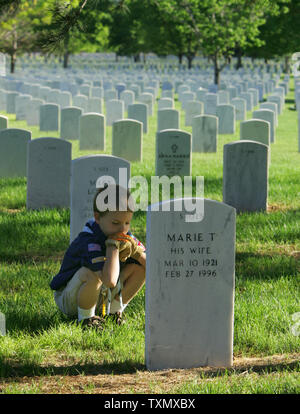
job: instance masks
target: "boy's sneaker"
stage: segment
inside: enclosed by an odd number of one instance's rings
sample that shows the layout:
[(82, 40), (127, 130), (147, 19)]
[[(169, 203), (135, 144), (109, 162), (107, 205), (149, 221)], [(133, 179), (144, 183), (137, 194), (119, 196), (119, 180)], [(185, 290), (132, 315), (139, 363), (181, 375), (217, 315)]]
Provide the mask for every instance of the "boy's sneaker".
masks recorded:
[(105, 319), (99, 316), (94, 316), (81, 320), (83, 321), (78, 322), (78, 326), (79, 325), (84, 329), (88, 329), (92, 328), (96, 329), (100, 331), (103, 331), (105, 322)]
[(110, 318), (113, 322), (120, 326), (124, 324), (125, 324), (125, 319), (122, 313), (123, 312), (115, 312), (117, 313), (107, 315), (106, 318)]

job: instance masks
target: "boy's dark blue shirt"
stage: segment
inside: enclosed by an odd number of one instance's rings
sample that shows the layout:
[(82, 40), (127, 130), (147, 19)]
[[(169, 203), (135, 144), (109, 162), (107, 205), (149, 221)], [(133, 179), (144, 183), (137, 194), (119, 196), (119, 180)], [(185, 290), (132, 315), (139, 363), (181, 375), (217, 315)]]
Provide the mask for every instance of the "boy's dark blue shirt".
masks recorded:
[[(94, 219), (90, 219), (86, 224), (83, 230), (71, 244), (66, 252), (59, 272), (52, 280), (50, 284), (51, 289), (57, 290), (66, 285), (67, 283), (80, 268), (84, 266), (95, 272), (102, 270), (105, 262), (106, 254), (106, 248), (105, 243), (107, 236), (103, 233), (101, 229)], [(133, 237), (140, 246), (145, 247), (134, 237), (130, 231), (127, 234)], [(126, 262), (139, 263), (133, 259), (129, 258)]]

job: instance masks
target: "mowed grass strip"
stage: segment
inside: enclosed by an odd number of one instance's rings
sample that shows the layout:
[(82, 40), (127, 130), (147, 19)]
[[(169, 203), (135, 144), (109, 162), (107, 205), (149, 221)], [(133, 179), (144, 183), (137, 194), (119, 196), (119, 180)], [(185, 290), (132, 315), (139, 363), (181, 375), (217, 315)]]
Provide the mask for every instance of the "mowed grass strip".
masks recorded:
[[(72, 380), (73, 376), (84, 376), (95, 375), (100, 372), (109, 381), (118, 373), (123, 376), (145, 371), (144, 360), (144, 312), (145, 290), (141, 291), (127, 309), (127, 325), (117, 328), (109, 323), (102, 336), (92, 332), (82, 332), (73, 321), (62, 315), (56, 307), (49, 283), (59, 269), (62, 257), (69, 244), (69, 227), (70, 213), (68, 209), (45, 209), (38, 211), (26, 211), (26, 178), (0, 179), (0, 309), (7, 317), (7, 335), (0, 338), (0, 393), (34, 393), (47, 392), (44, 385), (49, 378), (68, 376), (69, 385), (62, 380), (69, 392), (81, 391)], [(296, 112), (292, 110), (294, 95), (292, 79), (291, 89), (287, 97), (284, 113), (279, 116), (279, 125), (276, 130), (276, 141), (271, 147), (271, 162), (269, 172), (269, 208), (267, 213), (241, 214), (237, 215), (236, 240), (236, 275), (234, 335), (234, 358), (264, 357), (277, 354), (293, 354), (299, 351), (299, 337), (294, 336), (291, 329), (294, 323), (292, 315), (299, 311), (299, 298), (300, 216), (299, 199), (300, 155), (297, 151), (297, 123)], [(163, 381), (151, 380), (150, 372), (148, 392), (201, 393), (295, 393), (300, 365), (283, 363), (282, 368), (258, 373), (248, 368), (246, 374), (222, 370), (218, 375), (202, 378), (184, 379), (178, 374), (171, 385), (166, 389)], [(205, 176), (205, 197), (222, 201), (222, 182), (223, 144), (239, 139), (239, 121), (234, 135), (218, 136), (218, 152), (214, 154), (192, 154), (193, 176)], [(149, 123), (149, 132), (143, 137), (143, 163), (132, 163), (132, 175), (142, 175), (151, 183), (151, 176), (155, 174), (155, 146), (156, 116), (152, 116)], [(146, 238), (146, 212), (137, 212), (132, 222), (132, 231), (145, 243)], [(44, 136), (59, 137), (59, 133), (41, 133), (38, 127), (28, 127), (24, 121), (15, 121), (15, 115), (9, 115), (9, 126), (32, 130), (33, 139)], [(105, 391), (105, 385), (94, 386), (87, 380), (81, 392), (94, 393)], [(99, 152), (95, 151), (80, 151), (78, 141), (72, 141), (72, 158)], [(107, 149), (103, 153), (111, 154), (111, 127), (107, 127)], [(129, 384), (123, 392), (139, 392), (139, 388)], [(191, 127), (184, 127), (184, 115), (181, 111), (181, 129), (191, 132)], [(30, 380), (23, 382), (18, 379), (27, 375)], [(180, 110), (180, 104), (176, 100), (176, 108)]]

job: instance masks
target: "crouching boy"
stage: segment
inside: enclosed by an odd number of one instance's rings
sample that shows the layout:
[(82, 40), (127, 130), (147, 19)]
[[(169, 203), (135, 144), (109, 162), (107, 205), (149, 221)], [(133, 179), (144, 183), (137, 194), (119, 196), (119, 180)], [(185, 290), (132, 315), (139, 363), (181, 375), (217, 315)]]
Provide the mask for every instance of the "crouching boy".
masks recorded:
[[(94, 218), (88, 221), (77, 237), (70, 245), (65, 254), (59, 273), (52, 279), (50, 286), (54, 291), (54, 299), (59, 309), (65, 314), (71, 317), (77, 317), (79, 323), (84, 327), (94, 327), (103, 330), (104, 315), (112, 315), (118, 324), (122, 324), (122, 314), (127, 305), (141, 289), (145, 282), (145, 270), (146, 260), (145, 247), (130, 231), (130, 225), (133, 215), (133, 208), (129, 208), (130, 192), (117, 185), (98, 189), (93, 201)], [(112, 211), (107, 209), (102, 211), (99, 207), (99, 196), (108, 189), (115, 192), (116, 209)], [(102, 316), (96, 315), (98, 308)]]

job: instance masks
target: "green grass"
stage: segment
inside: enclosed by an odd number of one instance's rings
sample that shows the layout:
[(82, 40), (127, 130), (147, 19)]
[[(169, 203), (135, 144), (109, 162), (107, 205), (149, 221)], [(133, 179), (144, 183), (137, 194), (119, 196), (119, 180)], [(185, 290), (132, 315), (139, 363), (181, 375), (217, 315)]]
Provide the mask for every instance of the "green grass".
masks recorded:
[[(68, 209), (46, 209), (38, 211), (26, 211), (26, 178), (0, 179), (0, 309), (7, 317), (7, 335), (0, 338), (0, 393), (45, 393), (45, 384), (53, 377), (59, 376), (114, 375), (134, 374), (145, 371), (144, 358), (144, 312), (145, 290), (141, 291), (127, 308), (127, 325), (117, 328), (109, 323), (103, 335), (99, 336), (94, 332), (84, 332), (57, 309), (49, 283), (59, 269), (63, 254), (68, 246), (70, 213)], [(234, 318), (234, 356), (240, 358), (279, 355), (293, 355), (299, 352), (299, 338), (291, 334), (292, 315), (299, 311), (300, 264), (296, 252), (300, 252), (300, 153), (298, 153), (296, 112), (290, 109), (294, 101), (293, 79), (283, 114), (279, 116), (279, 125), (276, 130), (276, 141), (271, 147), (271, 162), (269, 172), (269, 211), (265, 213), (245, 213), (237, 215), (236, 232), (236, 281)], [(192, 378), (181, 379), (168, 388), (169, 393), (267, 393), (275, 394), (299, 392), (299, 363), (284, 363), (277, 365), (267, 365), (262, 369), (249, 368), (245, 373), (235, 369), (208, 373), (201, 371)], [(192, 176), (205, 176), (205, 197), (222, 202), (222, 183), (223, 145), (239, 138), (239, 121), (234, 135), (219, 135), (216, 154), (192, 154)], [(149, 132), (143, 137), (143, 163), (132, 163), (132, 175), (143, 175), (149, 180), (154, 173), (156, 117), (152, 116), (149, 123)], [(132, 231), (145, 243), (146, 225), (146, 212), (136, 212), (132, 224)], [(25, 121), (15, 121), (15, 115), (8, 115), (10, 127), (31, 129), (33, 139), (43, 136), (59, 137), (58, 133), (41, 133), (38, 127), (28, 127)], [(97, 152), (79, 150), (78, 141), (72, 141), (72, 159)], [(166, 392), (163, 382), (152, 381), (149, 377), (149, 389), (159, 393)], [(111, 154), (111, 127), (107, 127), (106, 151), (101, 153)], [(83, 385), (82, 392), (91, 393), (100, 391), (93, 384)], [(181, 112), (181, 129), (191, 132), (191, 127), (184, 127), (184, 116)], [(129, 385), (126, 392), (139, 392), (140, 388)], [(69, 386), (69, 392), (78, 392), (78, 388)], [(19, 378), (24, 376), (28, 377), (24, 383)], [(181, 108), (176, 100), (176, 109)]]

